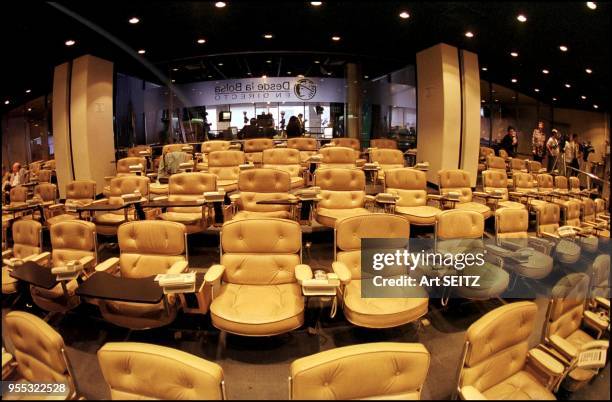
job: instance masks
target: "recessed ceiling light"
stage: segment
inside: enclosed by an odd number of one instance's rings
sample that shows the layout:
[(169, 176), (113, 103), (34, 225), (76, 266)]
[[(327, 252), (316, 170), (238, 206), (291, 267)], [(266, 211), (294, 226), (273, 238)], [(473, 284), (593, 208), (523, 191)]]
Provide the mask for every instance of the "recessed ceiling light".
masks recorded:
[(559, 48), (561, 51), (565, 52), (569, 51), (568, 50), (567, 46), (563, 45), (560, 45)]
[(466, 37), (470, 38), (474, 37), (474, 33), (470, 31), (467, 31), (465, 34)]
[(408, 19), (410, 16), (410, 14), (406, 11), (402, 11), (399, 15), (400, 18), (404, 19)]
[(597, 8), (597, 4), (594, 2), (586, 2), (587, 7), (592, 10), (595, 10)]
[(208, 75), (208, 78), (212, 78), (212, 75)]
[(512, 83), (516, 83), (518, 80), (516, 78), (512, 78), (511, 81)]
[(583, 96), (582, 94), (581, 99), (586, 100), (587, 98), (584, 94)]
[(316, 64), (320, 64), (320, 61), (319, 60), (315, 60), (314, 63)]
[(331, 40), (332, 39), (334, 41), (340, 41), (341, 37), (339, 36), (332, 36)]
[(9, 100), (5, 100), (4, 104), (7, 105), (11, 102)]
[(484, 71), (488, 71), (488, 68), (486, 67), (482, 67), (481, 70)]
[(271, 39), (273, 38), (273, 34), (269, 33), (267, 33), (262, 36), (266, 39)]
[(499, 99), (495, 99), (495, 102), (499, 102)]
[(482, 98), (481, 103), (485, 103), (485, 100), (483, 99)]
[(26, 89), (25, 92), (26, 94), (31, 92), (31, 89)]
[(557, 101), (557, 99), (558, 98), (554, 97), (553, 96), (552, 101)]
[(141, 50), (138, 50), (138, 54), (144, 54), (147, 52), (143, 49), (139, 49)]
[(76, 44), (76, 41), (74, 40), (67, 40), (66, 42), (65, 40), (65, 45), (68, 46), (72, 46)]
[(517, 20), (521, 22), (525, 22), (527, 21), (527, 17), (523, 14), (519, 14), (517, 17)]
[(217, 64), (219, 65), (217, 66), (223, 66), (223, 63), (221, 62)]
[(330, 76), (332, 75), (332, 72), (328, 72), (327, 75)]
[(266, 60), (266, 63), (271, 64), (272, 62), (272, 60)]
[(567, 88), (571, 88), (571, 85), (568, 83), (566, 83), (565, 86)]
[(172, 79), (171, 82), (174, 83), (175, 81), (175, 79)]
[(135, 17), (133, 17), (128, 20), (130, 24), (136, 24), (140, 22), (139, 18)]
[(223, 8), (227, 6), (226, 2), (220, 1), (219, 1), (215, 3), (215, 7), (219, 8)]
[(312, 1), (309, 3), (313, 6), (317, 7), (322, 5), (322, 2), (320, 1)]
[(206, 39), (200, 38), (202, 39), (198, 39), (197, 42), (198, 44), (202, 44), (206, 43)]
[(594, 104), (593, 107), (594, 109), (598, 109), (598, 105), (596, 104)]
[(32, 110), (32, 108), (30, 107), (26, 109), (28, 110), (26, 111), (31, 112)]
[(518, 57), (518, 52), (512, 52), (509, 54), (513, 57)]
[(265, 75), (262, 75), (262, 78), (265, 78), (263, 79), (267, 78), (267, 75), (263, 74)]
[(367, 75), (363, 77), (365, 78), (363, 79), (369, 79), (369, 76)]
[(536, 92), (540, 92), (540, 89), (536, 88), (533, 90)]
[(172, 71), (176, 71), (174, 72), (178, 71), (178, 68), (173, 68)]
[(587, 74), (591, 74), (592, 72), (592, 70), (588, 68), (586, 68), (585, 71)]
[(251, 76), (253, 74), (251, 72), (247, 72), (247, 75)]
[(287, 75), (291, 75), (293, 73), (291, 71), (287, 71)]
[(543, 69), (542, 72), (544, 74), (549, 74), (549, 70), (545, 69)]

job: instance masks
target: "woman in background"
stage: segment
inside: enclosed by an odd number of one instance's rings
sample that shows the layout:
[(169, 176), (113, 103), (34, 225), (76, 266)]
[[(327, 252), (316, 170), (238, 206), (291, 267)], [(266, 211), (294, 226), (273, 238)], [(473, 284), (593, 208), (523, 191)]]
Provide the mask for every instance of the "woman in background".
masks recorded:
[(294, 116), (291, 116), (288, 123), (286, 127), (287, 138), (297, 137), (301, 136), (302, 132), (302, 128), (300, 122), (298, 118)]

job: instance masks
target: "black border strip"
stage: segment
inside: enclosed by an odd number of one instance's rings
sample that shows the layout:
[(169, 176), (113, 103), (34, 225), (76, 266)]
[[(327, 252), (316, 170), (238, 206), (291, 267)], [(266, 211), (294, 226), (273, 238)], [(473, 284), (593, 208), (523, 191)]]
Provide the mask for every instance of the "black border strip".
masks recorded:
[(459, 150), (458, 164), (457, 168), (462, 170), (462, 164), (463, 160), (462, 156), (462, 152), (464, 137), (464, 97), (465, 85), (464, 81), (465, 77), (465, 69), (463, 57), (463, 50), (458, 48), (458, 56), (460, 80), (460, 124), (459, 147), (458, 152)]
[(71, 173), (72, 181), (76, 180), (75, 175), (74, 161), (73, 152), (72, 142), (71, 113), (72, 91), (71, 89), (72, 85), (72, 72), (73, 62), (72, 60), (68, 62), (67, 96), (68, 100), (66, 110), (68, 121), (68, 138), (70, 155)]

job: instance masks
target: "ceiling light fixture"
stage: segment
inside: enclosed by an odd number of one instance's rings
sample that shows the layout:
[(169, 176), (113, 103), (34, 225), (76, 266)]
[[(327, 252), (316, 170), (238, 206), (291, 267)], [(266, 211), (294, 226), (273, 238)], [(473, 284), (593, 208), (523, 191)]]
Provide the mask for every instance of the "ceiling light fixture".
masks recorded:
[(484, 71), (488, 71), (488, 68), (486, 67), (482, 67), (481, 70)]
[(266, 63), (271, 64), (272, 62), (272, 60), (267, 60)]
[(173, 68), (172, 71), (176, 71), (174, 72), (178, 71), (178, 68)]
[(198, 44), (202, 44), (206, 43), (206, 39), (200, 38), (202, 39), (198, 39), (197, 42)]
[(594, 104), (593, 107), (594, 109), (598, 109), (598, 105), (596, 104)]
[(545, 69), (543, 69), (542, 72), (544, 74), (549, 74), (549, 70)]
[(221, 62), (217, 64), (219, 65), (217, 66), (223, 66), (223, 63)]
[(588, 68), (586, 68), (585, 71), (587, 74), (592, 74), (592, 70)]
[(568, 51), (568, 47), (564, 45), (560, 45), (559, 48), (561, 51), (566, 52)]
[(320, 61), (319, 60), (315, 60), (314, 63), (316, 64), (320, 64)]
[(339, 36), (332, 36), (331, 40), (332, 39), (334, 41), (340, 41), (341, 39), (341, 37)]
[(558, 98), (554, 97), (553, 96), (552, 101), (557, 101), (557, 99)]
[(4, 104), (7, 105), (11, 102), (9, 100), (5, 100)]
[(267, 33), (262, 36), (266, 39), (271, 39), (273, 38), (273, 34), (269, 33)]
[(567, 88), (571, 88), (571, 85), (568, 83), (566, 83), (565, 86)]
[(309, 3), (313, 6), (317, 7), (322, 5), (322, 2), (320, 1), (312, 1)]
[(26, 111), (31, 112), (32, 110), (32, 108), (30, 107), (26, 109), (28, 110)]
[(404, 19), (408, 19), (410, 16), (410, 14), (406, 11), (402, 11), (399, 15), (400, 18)]
[(26, 89), (25, 92), (27, 94), (31, 92), (31, 89)]
[(65, 45), (68, 46), (72, 46), (76, 44), (76, 41), (74, 40), (67, 40), (66, 42), (65, 40)]
[(583, 96), (582, 94), (581, 99), (586, 100), (587, 98), (584, 94)]
[(364, 79), (369, 79), (369, 77), (370, 76), (366, 75), (365, 74)]
[(536, 92), (540, 92), (540, 89), (536, 88), (533, 90)]
[(139, 18), (135, 17), (133, 17), (128, 20), (130, 24), (136, 24), (140, 22)]
[(139, 49), (141, 50), (138, 50), (138, 54), (144, 54), (147, 52), (143, 49)]
[(592, 10), (595, 10), (597, 8), (597, 4), (594, 2), (586, 2), (587, 7)]
[(291, 75), (293, 73), (291, 71), (287, 71), (287, 75)]
[(465, 34), (466, 37), (470, 38), (474, 37), (474, 33), (470, 31), (467, 31)]
[(518, 53), (516, 52), (512, 52), (509, 54), (513, 57), (518, 57)]
[(220, 1), (219, 1), (215, 3), (215, 7), (219, 8), (223, 8), (227, 6), (226, 2)]
[(262, 75), (263, 80), (264, 79), (267, 78), (267, 75), (263, 74), (265, 75)]
[(527, 21), (527, 17), (523, 14), (519, 14), (517, 17), (517, 20), (521, 22), (525, 22)]
[(512, 83), (516, 83), (518, 80), (516, 78), (512, 78), (511, 81)]

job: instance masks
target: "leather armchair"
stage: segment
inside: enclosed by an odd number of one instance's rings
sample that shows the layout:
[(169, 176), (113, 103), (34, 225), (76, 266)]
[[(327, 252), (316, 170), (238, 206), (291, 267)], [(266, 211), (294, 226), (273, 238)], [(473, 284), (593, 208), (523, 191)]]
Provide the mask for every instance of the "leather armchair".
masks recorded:
[(383, 148), (379, 149), (372, 149), (370, 153), (370, 161), (373, 163), (377, 163), (380, 169), (378, 172), (378, 180), (384, 181), (386, 171), (393, 169), (398, 169), (404, 167), (404, 154), (400, 150), (394, 149), (386, 149)]
[(51, 182), (52, 170), (44, 168), (40, 170), (39, 170), (36, 177), (39, 183), (49, 183)]
[(396, 169), (388, 170), (385, 175), (385, 192), (392, 194), (398, 197), (395, 208), (395, 213), (408, 219), (410, 224), (419, 225), (435, 225), (435, 220), (437, 215), (442, 212), (439, 208), (427, 205), (429, 199), (427, 192), (426, 173), (415, 169), (407, 168)]
[(336, 147), (346, 147), (354, 149), (354, 150), (359, 152), (361, 151), (361, 147), (359, 139), (355, 138), (341, 137), (337, 138), (335, 138), (331, 140), (331, 144)]
[(231, 145), (231, 141), (217, 140), (212, 140), (210, 141), (206, 141), (201, 144), (201, 150), (200, 154), (196, 154), (198, 157), (199, 162), (196, 165), (196, 171), (204, 171), (208, 169), (208, 156), (211, 152), (218, 151), (222, 151), (229, 150)]
[(313, 138), (303, 137), (299, 137), (295, 138), (289, 138), (287, 141), (287, 147), (293, 149), (297, 149), (300, 153), (300, 159), (301, 163), (305, 163), (311, 156), (317, 153), (318, 145), (317, 141)]
[[(410, 294), (395, 298), (362, 298), (361, 253), (361, 238), (408, 238), (410, 234), (410, 224), (405, 218), (387, 214), (370, 214), (365, 216), (358, 216), (341, 219), (336, 222), (335, 233), (335, 261), (331, 267), (341, 280), (341, 290), (344, 314), (348, 321), (358, 326), (370, 328), (391, 328), (417, 321), (428, 313), (428, 294), (422, 287), (414, 287), (409, 290)], [(387, 276), (393, 276), (399, 274), (390, 270)]]
[(55, 184), (47, 183), (42, 183), (34, 186), (34, 197), (40, 199), (43, 203), (43, 211), (45, 215), (45, 227), (50, 227), (55, 224), (64, 221), (77, 219), (78, 218), (74, 215), (64, 213), (64, 205), (58, 203), (57, 192), (57, 187)]
[(208, 161), (208, 172), (217, 175), (217, 186), (224, 189), (228, 193), (237, 190), (238, 177), (240, 173), (240, 165), (245, 164), (246, 160), (245, 155), (242, 151), (228, 150), (226, 151), (214, 151), (209, 154)]
[(365, 207), (366, 203), (365, 182), (365, 176), (364, 171), (357, 169), (329, 168), (327, 169), (317, 169), (315, 176), (315, 185), (321, 189), (316, 211), (316, 220), (322, 225), (330, 227), (334, 227), (337, 220), (345, 217), (353, 216), (364, 215), (371, 213)]
[[(21, 219), (14, 222), (12, 226), (12, 233), (13, 245), (12, 249), (2, 251), (2, 258), (5, 259), (15, 258), (23, 260), (28, 260), (39, 255), (42, 251), (42, 225), (37, 221), (26, 219)], [(9, 274), (12, 268), (3, 263), (2, 270), (2, 294), (12, 294), (17, 292), (17, 279), (11, 277)]]
[(239, 211), (234, 217), (234, 219), (240, 219), (262, 217), (267, 217), (289, 219), (294, 217), (294, 207), (285, 205), (269, 205), (257, 204), (258, 201), (267, 200), (293, 200), (297, 201), (295, 196), (288, 193), (291, 188), (290, 174), (283, 170), (263, 168), (256, 168), (243, 171), (239, 174), (238, 185), (239, 193), (233, 198)]
[(291, 184), (291, 189), (294, 189), (304, 187), (305, 183), (304, 176), (304, 170), (301, 165), (300, 154), (298, 150), (290, 148), (271, 148), (263, 151), (262, 161), (264, 168), (269, 168), (282, 170), (287, 172), (290, 174)]
[(274, 148), (274, 143), (272, 139), (268, 138), (257, 138), (255, 139), (248, 139), (244, 141), (244, 151), (246, 160), (257, 165), (262, 165), (262, 154), (265, 149), (269, 149)]
[(330, 168), (353, 168), (357, 167), (357, 160), (359, 156), (358, 152), (351, 148), (335, 146), (325, 147), (320, 149), (320, 153), (322, 156), (322, 160), (317, 170), (320, 170)]
[(508, 304), (490, 311), (470, 326), (466, 333), (462, 359), (460, 366), (457, 390), (461, 399), (467, 400), (474, 399), (479, 400), (488, 399), (499, 400), (503, 399), (516, 400), (556, 400), (555, 396), (541, 381), (535, 367), (552, 377), (561, 375), (564, 367), (551, 357), (540, 351), (529, 353), (529, 338), (533, 330), (537, 313), (537, 304), (527, 301)]
[(172, 152), (183, 152), (184, 148), (186, 147), (190, 147), (190, 145), (188, 144), (178, 143), (175, 143), (171, 144), (167, 144), (162, 147), (162, 155)]
[(377, 138), (379, 139), (371, 139), (370, 141), (370, 145), (372, 148), (389, 149), (398, 149), (397, 145), (397, 141), (393, 139), (381, 138)]
[(536, 195), (537, 191), (532, 176), (528, 173), (518, 172), (513, 175), (513, 191), (509, 193), (510, 197), (519, 201), (527, 206), (536, 208), (545, 205), (546, 201), (535, 199), (526, 195)]
[(221, 281), (220, 291), (214, 292), (210, 310), (213, 325), (221, 331), (247, 336), (271, 336), (288, 332), (300, 327), (304, 321), (304, 299), (299, 281), (313, 277), (308, 265), (301, 265), (301, 229), (297, 222), (274, 218), (251, 219), (234, 220), (224, 224), (221, 233), (221, 264), (212, 266), (206, 274), (205, 282), (214, 286)]
[[(116, 174), (113, 176), (106, 176), (105, 178), (106, 184), (103, 190), (104, 196), (108, 197), (110, 193), (110, 182), (113, 178), (117, 177), (140, 174), (143, 175), (145, 174), (147, 165), (146, 158), (138, 156), (130, 157), (123, 158), (118, 160), (116, 164)], [(130, 169), (130, 166), (138, 166), (142, 167), (137, 172)]]
[(476, 202), (473, 201), (473, 194), (471, 189), (469, 173), (466, 170), (452, 169), (450, 170), (441, 170), (438, 172), (439, 182), (439, 191), (442, 196), (448, 196), (450, 192), (454, 192), (459, 193), (459, 201), (455, 206), (456, 209), (468, 211), (474, 211), (482, 214), (485, 219), (489, 218), (492, 214), (491, 210), (487, 205)]
[(493, 195), (497, 194), (501, 196), (501, 199), (487, 198), (487, 204), (494, 210), (498, 208), (506, 208), (525, 209), (525, 205), (519, 202), (509, 201), (508, 182), (507, 175), (505, 170), (486, 170), (482, 172), (483, 184), (483, 188), (484, 192)]
[(68, 386), (67, 399), (76, 399), (77, 395), (76, 384), (73, 377), (73, 371), (66, 352), (66, 348), (61, 335), (54, 330), (51, 326), (41, 319), (29, 313), (18, 311), (11, 311), (5, 317), (5, 329), (15, 349), (13, 354), (17, 363), (17, 369), (22, 379), (28, 382), (43, 382), (64, 383)]
[[(203, 192), (217, 191), (217, 176), (210, 173), (193, 172), (189, 173), (180, 173), (170, 176), (168, 201), (194, 201), (203, 198)], [(177, 222), (184, 224), (188, 234), (206, 230), (210, 223), (210, 213), (206, 205), (199, 207), (175, 207), (167, 208), (166, 212), (159, 215), (159, 218), (163, 220)]]
[(24, 186), (19, 185), (10, 189), (9, 193), (10, 195), (10, 201), (9, 205), (12, 206), (23, 205), (27, 201), (28, 197), (28, 189)]
[(527, 164), (525, 160), (517, 158), (512, 158), (510, 161), (510, 167), (512, 174), (512, 176), (517, 173), (528, 173)]
[(590, 286), (590, 301), (589, 305), (591, 309), (598, 310), (610, 311), (610, 254), (601, 254), (596, 257), (591, 266), (589, 271), (589, 275), (591, 279)]
[(553, 240), (556, 244), (555, 251), (556, 256), (560, 263), (573, 264), (580, 258), (581, 252), (581, 246), (576, 242), (569, 239), (562, 239), (559, 234), (560, 210), (559, 205), (551, 203), (546, 203), (536, 208), (536, 233), (538, 237), (542, 237)]
[(96, 196), (96, 182), (91, 180), (76, 180), (68, 183), (65, 188), (66, 190), (66, 202), (71, 202), (80, 204), (85, 205), (89, 203), (94, 201)]
[(487, 157), (486, 162), (487, 170), (497, 171), (501, 171), (506, 172), (506, 164), (505, 159), (500, 156), (490, 155), (488, 156)]
[(380, 342), (340, 347), (295, 360), (290, 367), (290, 399), (305, 400), (393, 399), (400, 400), (419, 400), (427, 376), (431, 358), (429, 352), (423, 344), (413, 343)]
[(43, 169), (47, 169), (53, 171), (56, 169), (56, 163), (55, 159), (50, 159), (52, 160), (45, 161), (43, 164)]
[[(182, 223), (157, 220), (141, 221), (122, 223), (117, 232), (120, 251), (120, 258), (112, 258), (103, 262), (96, 267), (96, 271), (114, 274), (122, 278), (143, 278), (161, 274), (180, 273), (185, 271), (188, 267), (187, 260), (186, 229)], [(178, 309), (178, 299), (171, 294), (167, 299), (167, 307), (163, 301), (157, 304), (149, 304), (125, 302), (110, 300), (99, 300), (98, 305), (103, 317), (108, 321), (116, 325), (132, 329), (143, 329), (159, 327), (169, 324), (174, 320)]]
[[(76, 220), (55, 223), (50, 229), (50, 235), (52, 249), (50, 259), (48, 253), (44, 253), (38, 256), (39, 263), (44, 263), (49, 269), (64, 266), (71, 261), (79, 261), (85, 269), (78, 276), (86, 277), (93, 272), (93, 269), (97, 263), (97, 246), (95, 225), (91, 222)], [(79, 285), (76, 278), (57, 285), (50, 289), (44, 289), (30, 284), (30, 292), (34, 303), (44, 310), (52, 312), (63, 312), (74, 308), (80, 304), (80, 298), (74, 294)]]
[(115, 400), (156, 399), (161, 400), (218, 400), (225, 399), (224, 376), (221, 366), (180, 350), (167, 347), (150, 344), (131, 342), (108, 342), (97, 351), (98, 359), (104, 378), (110, 389), (111, 398)]
[(495, 150), (489, 147), (480, 147), (479, 153), (479, 157), (478, 172), (482, 171), (486, 169), (486, 161), (488, 156), (491, 155), (495, 155)]
[(128, 149), (128, 154), (127, 152), (128, 157), (141, 157), (143, 156), (143, 152), (148, 154), (149, 156), (152, 155), (152, 149), (150, 146), (146, 145), (138, 145)]

